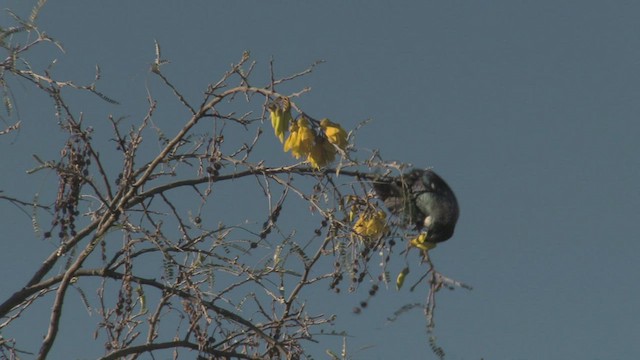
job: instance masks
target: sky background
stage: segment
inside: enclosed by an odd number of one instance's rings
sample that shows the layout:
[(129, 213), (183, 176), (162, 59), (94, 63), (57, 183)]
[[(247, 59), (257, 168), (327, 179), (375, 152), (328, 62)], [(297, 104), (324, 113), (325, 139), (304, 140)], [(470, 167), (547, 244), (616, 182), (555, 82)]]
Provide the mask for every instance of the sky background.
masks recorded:
[[(640, 128), (640, 3), (631, 1), (444, 1), (302, 1), (137, 1), (133, 2), (53, 1), (45, 6), (38, 21), (41, 28), (65, 45), (66, 54), (44, 46), (29, 57), (38, 66), (57, 58), (56, 75), (82, 83), (92, 81), (96, 63), (103, 69), (99, 89), (122, 103), (106, 112), (138, 119), (146, 113), (147, 88), (160, 100), (166, 132), (171, 133), (171, 118), (184, 119), (186, 114), (149, 71), (156, 39), (170, 63), (163, 70), (190, 97), (198, 100), (206, 84), (218, 78), (247, 49), (257, 62), (256, 77), (267, 79), (269, 58), (274, 58), (279, 76), (300, 71), (316, 60), (327, 60), (309, 76), (293, 83), (291, 90), (309, 85), (313, 90), (297, 101), (307, 113), (328, 117), (351, 129), (366, 118), (372, 121), (357, 134), (356, 147), (381, 150), (383, 157), (434, 168), (456, 192), (462, 212), (454, 238), (438, 247), (431, 256), (441, 273), (474, 286), (474, 291), (456, 290), (439, 292), (435, 334), (450, 359), (640, 359), (640, 299), (637, 225), (640, 221), (640, 163), (638, 155)], [(367, 317), (349, 313), (359, 299), (321, 291), (318, 295), (326, 305), (347, 307), (340, 321), (355, 336), (348, 339), (354, 359), (436, 359), (425, 342), (424, 318), (418, 311), (389, 324), (384, 319), (403, 304), (425, 296), (392, 290), (371, 302)], [(13, 86), (24, 126), (18, 134), (0, 138), (0, 190), (29, 199), (53, 182), (24, 175), (24, 171), (35, 166), (30, 154), (58, 153), (64, 135), (57, 130), (49, 101), (29, 86)], [(0, 254), (0, 299), (19, 289), (54, 246), (35, 238), (28, 217), (2, 202), (3, 250)], [(24, 318), (20, 326), (4, 337), (16, 337), (37, 350), (41, 337), (38, 319), (48, 317), (47, 307)], [(87, 95), (72, 98), (75, 109), (104, 122), (105, 104)], [(67, 327), (54, 351), (61, 354), (95, 329)], [(4, 0), (1, 5), (27, 18), (33, 1)], [(81, 324), (89, 315), (80, 310), (77, 321)], [(290, 161), (275, 151), (265, 155)], [(3, 27), (10, 22), (4, 12), (0, 18)], [(326, 358), (320, 346), (314, 358)]]

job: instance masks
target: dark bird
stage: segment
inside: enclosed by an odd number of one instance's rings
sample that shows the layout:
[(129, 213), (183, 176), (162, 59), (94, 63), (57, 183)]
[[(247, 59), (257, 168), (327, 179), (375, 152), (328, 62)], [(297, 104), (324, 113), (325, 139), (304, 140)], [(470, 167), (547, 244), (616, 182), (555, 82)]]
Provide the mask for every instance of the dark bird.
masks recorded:
[(381, 177), (373, 181), (373, 187), (379, 198), (383, 200), (385, 205), (391, 213), (397, 216), (408, 226), (414, 225), (418, 231), (426, 231), (426, 241), (432, 243), (442, 242), (452, 237), (459, 214), (458, 203), (454, 193), (443, 179), (431, 170), (415, 169), (398, 177)]

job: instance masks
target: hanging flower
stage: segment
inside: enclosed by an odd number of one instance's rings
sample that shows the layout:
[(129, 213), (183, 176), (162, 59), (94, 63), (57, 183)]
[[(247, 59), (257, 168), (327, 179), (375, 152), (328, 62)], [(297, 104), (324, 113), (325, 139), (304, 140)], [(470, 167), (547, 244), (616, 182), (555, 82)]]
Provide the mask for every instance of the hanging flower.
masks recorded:
[(325, 118), (320, 123), (321, 128), (323, 129), (330, 143), (335, 145), (344, 151), (348, 144), (346, 131), (342, 128), (339, 124), (331, 122), (330, 120)]
[(325, 138), (318, 137), (315, 145), (312, 147), (307, 159), (316, 169), (323, 167), (330, 163), (335, 159), (336, 150)]
[(284, 142), (284, 135), (289, 125), (292, 120), (291, 109), (291, 105), (288, 97), (278, 98), (278, 101), (271, 103), (268, 107), (270, 114), (272, 126), (275, 134), (279, 139), (281, 143)]
[(388, 228), (386, 224), (386, 213), (381, 210), (374, 213), (365, 213), (361, 214), (353, 228), (355, 232), (359, 235), (364, 237), (368, 239), (376, 239), (388, 232)]
[(396, 281), (396, 286), (397, 290), (400, 290), (402, 287), (404, 283), (406, 276), (409, 272), (409, 268), (407, 267), (406, 267), (398, 274)]
[(292, 155), (297, 159), (303, 156), (308, 156), (315, 143), (315, 136), (310, 127), (309, 121), (305, 117), (301, 117), (298, 121), (293, 121), (290, 130), (290, 134), (284, 144), (284, 152), (291, 151)]

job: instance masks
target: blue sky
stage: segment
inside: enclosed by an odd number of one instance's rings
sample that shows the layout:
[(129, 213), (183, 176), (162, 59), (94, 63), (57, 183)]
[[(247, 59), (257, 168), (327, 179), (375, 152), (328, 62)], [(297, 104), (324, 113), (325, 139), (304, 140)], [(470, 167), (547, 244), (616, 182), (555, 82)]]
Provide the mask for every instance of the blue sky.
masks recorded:
[[(208, 82), (218, 78), (247, 49), (258, 62), (256, 77), (267, 79), (269, 58), (273, 57), (279, 75), (300, 71), (316, 60), (327, 60), (309, 76), (292, 84), (313, 89), (298, 102), (309, 114), (321, 114), (352, 128), (366, 118), (372, 122), (359, 132), (356, 145), (363, 149), (380, 149), (384, 158), (410, 162), (419, 167), (434, 167), (456, 191), (462, 213), (454, 238), (438, 247), (432, 257), (442, 273), (475, 286), (473, 291), (439, 292), (436, 334), (449, 359), (631, 359), (640, 357), (638, 310), (640, 299), (637, 231), (640, 173), (638, 150), (640, 103), (640, 3), (624, 1), (422, 1), (390, 2), (378, 1), (268, 2), (264, 1), (100, 2), (51, 1), (42, 11), (39, 26), (65, 46), (65, 55), (51, 47), (32, 59), (38, 65), (58, 58), (55, 70), (60, 77), (90, 83), (97, 63), (104, 75), (98, 89), (122, 102), (120, 106), (107, 108), (97, 100), (82, 95), (72, 101), (89, 117), (107, 112), (138, 118), (145, 113), (147, 88), (157, 97), (167, 119), (186, 115), (147, 70), (154, 57), (154, 39), (161, 44), (168, 74), (187, 95), (197, 99)], [(424, 318), (417, 312), (388, 325), (384, 319), (400, 305), (422, 299), (423, 295), (391, 290), (372, 301), (367, 316), (354, 316), (349, 310), (360, 298), (321, 292), (322, 301), (335, 306), (348, 305), (341, 319), (355, 336), (348, 341), (355, 348), (373, 346), (353, 353), (355, 359), (433, 358), (424, 339)], [(14, 88), (24, 125), (19, 135), (0, 138), (1, 190), (28, 198), (51, 183), (23, 175), (34, 164), (30, 156), (59, 150), (61, 138), (46, 99), (29, 87)], [(0, 292), (3, 299), (22, 285), (32, 269), (53, 247), (35, 238), (28, 219), (8, 204), (1, 204), (5, 234), (0, 271), (17, 275), (4, 280)], [(26, 318), (14, 336), (42, 336), (34, 328), (47, 309)], [(1, 5), (27, 17), (32, 2), (9, 0)], [(69, 329), (61, 344), (74, 344), (74, 331)], [(324, 357), (320, 347), (316, 359)]]

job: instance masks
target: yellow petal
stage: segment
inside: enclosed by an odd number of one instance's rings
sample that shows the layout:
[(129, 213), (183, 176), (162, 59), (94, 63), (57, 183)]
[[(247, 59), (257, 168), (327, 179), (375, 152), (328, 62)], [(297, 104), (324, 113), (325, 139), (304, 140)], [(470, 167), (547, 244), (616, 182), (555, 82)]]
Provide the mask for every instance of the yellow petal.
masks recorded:
[(278, 124), (278, 127), (276, 131), (281, 143), (283, 142), (285, 132), (286, 132), (289, 127), (289, 124), (294, 121), (293, 120), (290, 109), (284, 111), (281, 120)]
[(320, 123), (321, 128), (323, 129), (327, 138), (329, 142), (339, 147), (340, 149), (345, 150), (348, 144), (346, 131), (338, 124), (332, 122), (325, 118)]
[(314, 145), (315, 141), (315, 136), (312, 130), (308, 126), (308, 122), (305, 118), (301, 118), (298, 122), (298, 135), (296, 139), (296, 142), (292, 144), (291, 150), (293, 155), (297, 158), (308, 155)]
[(326, 140), (322, 139), (316, 139), (316, 144), (311, 148), (308, 156), (308, 160), (314, 167), (318, 169), (325, 166), (330, 163), (335, 159), (335, 154), (336, 150)]
[(289, 123), (293, 120), (291, 114), (291, 107), (290, 102), (288, 98), (280, 98), (269, 105), (268, 109), (270, 113), (272, 126), (275, 134), (279, 139), (281, 143), (284, 142), (284, 135), (289, 127)]
[(396, 281), (396, 286), (397, 290), (400, 290), (404, 283), (406, 276), (409, 272), (409, 269), (410, 268), (406, 267), (398, 274)]
[(284, 135), (286, 127), (283, 128), (284, 123), (285, 123), (283, 114), (281, 110), (279, 109), (275, 109), (274, 111), (270, 110), (271, 121), (274, 132), (277, 138), (282, 142), (284, 141)]
[(389, 230), (386, 224), (386, 215), (383, 211), (379, 211), (373, 214), (369, 213), (365, 213), (361, 214), (358, 220), (354, 226), (354, 231), (358, 234), (366, 238), (378, 238), (383, 235)]
[(419, 249), (426, 251), (428, 251), (435, 248), (436, 244), (435, 243), (431, 243), (426, 241), (427, 235), (427, 233), (423, 232), (422, 233), (410, 241), (410, 245)]
[(291, 131), (289, 136), (285, 142), (284, 145), (284, 151), (286, 152), (290, 151), (293, 147), (293, 144), (297, 142), (297, 139), (298, 135), (297, 131)]

